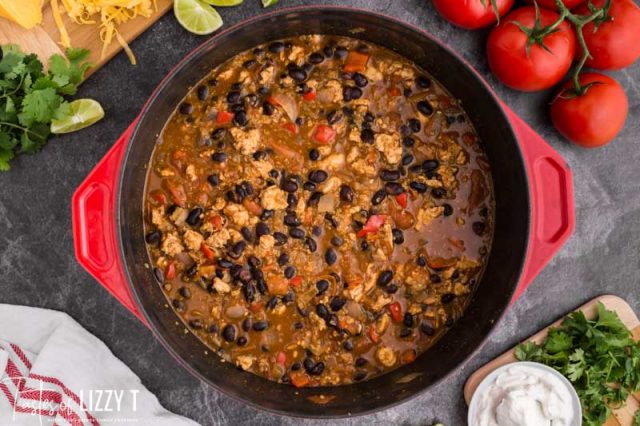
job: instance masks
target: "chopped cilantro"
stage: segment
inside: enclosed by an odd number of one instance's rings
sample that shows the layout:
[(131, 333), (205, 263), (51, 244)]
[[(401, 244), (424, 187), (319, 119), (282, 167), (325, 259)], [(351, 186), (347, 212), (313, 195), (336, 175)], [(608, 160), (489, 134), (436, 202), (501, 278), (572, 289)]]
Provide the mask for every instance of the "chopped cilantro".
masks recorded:
[(86, 61), (90, 52), (84, 49), (67, 49), (66, 58), (60, 55), (53, 55), (50, 59), (47, 73), (43, 72), (43, 65), (35, 54), (24, 54), (17, 45), (5, 45), (1, 47), (0, 72), (0, 171), (9, 171), (10, 161), (17, 155), (37, 152), (44, 146), (50, 134), (49, 124), (54, 119), (60, 119), (69, 113), (69, 105), (64, 96), (75, 94), (78, 85), (82, 80), (86, 71), (90, 66)]
[[(541, 345), (531, 342), (520, 344), (515, 350), (515, 355), (518, 360), (539, 362), (552, 367), (567, 377), (573, 385), (581, 400), (583, 411), (583, 424), (587, 426), (598, 426), (603, 424), (611, 414), (611, 409), (623, 405), (630, 394), (640, 391), (640, 343), (634, 341), (629, 331), (614, 311), (608, 310), (599, 302), (597, 316), (592, 320), (588, 320), (582, 312), (575, 312), (567, 316), (560, 327), (550, 329), (545, 342)], [(634, 416), (634, 426), (640, 426), (640, 410)]]

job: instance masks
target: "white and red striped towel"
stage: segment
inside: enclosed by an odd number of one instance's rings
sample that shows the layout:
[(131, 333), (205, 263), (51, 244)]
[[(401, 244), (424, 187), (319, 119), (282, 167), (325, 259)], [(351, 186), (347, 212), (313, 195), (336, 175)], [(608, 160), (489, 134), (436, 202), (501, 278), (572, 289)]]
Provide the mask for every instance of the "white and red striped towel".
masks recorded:
[(139, 425), (170, 426), (197, 425), (192, 421), (169, 412), (160, 405), (156, 397), (141, 384), (140, 380), (130, 369), (114, 356), (104, 344), (64, 313), (36, 308), (0, 304), (0, 425), (54, 425), (93, 426), (116, 423), (129, 423)]

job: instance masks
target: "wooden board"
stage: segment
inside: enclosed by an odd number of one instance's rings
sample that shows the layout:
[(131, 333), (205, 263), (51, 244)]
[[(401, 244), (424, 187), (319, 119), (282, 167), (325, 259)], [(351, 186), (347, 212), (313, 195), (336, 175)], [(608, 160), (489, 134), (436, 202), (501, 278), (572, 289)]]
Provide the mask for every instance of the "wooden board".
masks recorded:
[[(20, 45), (24, 52), (37, 53), (42, 62), (46, 64), (49, 57), (54, 54), (64, 52), (58, 43), (60, 40), (58, 28), (55, 24), (49, 1), (45, 0), (45, 5), (43, 11), (43, 24), (32, 29), (27, 30), (14, 23), (0, 17), (0, 44), (12, 43)], [(66, 13), (62, 14), (73, 47), (86, 48), (91, 51), (90, 61), (95, 65), (89, 70), (88, 75), (96, 71), (112, 57), (121, 50), (120, 44), (114, 39), (108, 47), (104, 58), (100, 58), (103, 44), (100, 38), (99, 24), (83, 25), (77, 24), (70, 20)], [(150, 18), (138, 17), (118, 26), (118, 30), (125, 40), (129, 43), (166, 13), (172, 6), (173, 0), (156, 0), (157, 10)], [(96, 14), (97, 19), (99, 23), (99, 18)]]
[[(640, 321), (627, 302), (616, 296), (606, 295), (595, 298), (577, 309), (582, 310), (587, 318), (593, 318), (597, 312), (597, 303), (601, 302), (610, 310), (616, 311), (622, 321), (632, 332), (634, 339), (640, 340)], [(482, 380), (489, 374), (497, 368), (510, 363), (518, 361), (514, 355), (515, 346), (492, 361), (475, 371), (468, 379), (464, 388), (464, 396), (468, 405), (471, 400), (471, 397)], [(633, 423), (633, 416), (640, 406), (640, 392), (628, 398), (626, 405), (619, 409), (613, 410), (613, 415), (605, 424), (605, 426), (631, 426)], [(524, 341), (543, 342), (547, 335), (549, 327), (558, 327), (564, 318), (564, 317)]]

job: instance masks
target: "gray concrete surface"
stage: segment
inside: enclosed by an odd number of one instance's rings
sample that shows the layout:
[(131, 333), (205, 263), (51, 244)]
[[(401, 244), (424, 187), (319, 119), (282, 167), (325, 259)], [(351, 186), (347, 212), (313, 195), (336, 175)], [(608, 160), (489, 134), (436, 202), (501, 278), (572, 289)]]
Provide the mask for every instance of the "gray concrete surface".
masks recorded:
[[(180, 368), (140, 323), (111, 297), (75, 262), (71, 230), (70, 198), (74, 190), (135, 116), (157, 83), (180, 58), (204, 39), (184, 32), (170, 12), (131, 45), (139, 60), (139, 66), (130, 66), (123, 53), (117, 56), (83, 85), (78, 96), (96, 98), (104, 107), (107, 118), (87, 131), (51, 140), (42, 153), (15, 160), (12, 172), (0, 174), (0, 302), (37, 306), (66, 311), (102, 340), (141, 377), (143, 383), (155, 393), (165, 407), (207, 425), (259, 424), (263, 425), (314, 424), (319, 422), (285, 418), (257, 411), (211, 390)], [(546, 106), (550, 93), (528, 95), (507, 90), (490, 75), (484, 53), (485, 32), (468, 32), (454, 28), (439, 19), (428, 0), (356, 0), (347, 3), (392, 15), (427, 29), (458, 51), (485, 76), (501, 97), (563, 155), (574, 170), (577, 226), (574, 236), (513, 307), (479, 354), (448, 379), (413, 401), (373, 415), (331, 423), (361, 425), (428, 425), (439, 419), (447, 425), (465, 424), (466, 408), (462, 396), (462, 385), (471, 372), (509, 347), (573, 308), (600, 294), (611, 293), (626, 297), (636, 312), (640, 312), (640, 89), (640, 63), (614, 75), (626, 88), (630, 103), (630, 116), (623, 132), (615, 142), (602, 149), (591, 151), (577, 148), (565, 142), (556, 134), (549, 121)], [(219, 10), (228, 25), (263, 12), (258, 0), (247, 0), (241, 7)], [(277, 7), (317, 3), (345, 4), (341, 1), (281, 0)]]

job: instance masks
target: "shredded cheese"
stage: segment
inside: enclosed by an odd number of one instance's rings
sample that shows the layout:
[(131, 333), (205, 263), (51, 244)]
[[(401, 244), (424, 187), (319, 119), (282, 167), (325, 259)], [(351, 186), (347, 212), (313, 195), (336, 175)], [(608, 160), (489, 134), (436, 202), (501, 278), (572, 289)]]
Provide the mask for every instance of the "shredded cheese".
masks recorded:
[[(70, 19), (77, 24), (86, 25), (95, 24), (99, 19), (100, 33), (100, 38), (103, 43), (101, 58), (105, 58), (108, 47), (115, 38), (125, 51), (132, 64), (136, 64), (135, 56), (124, 38), (118, 31), (118, 26), (138, 16), (149, 17), (157, 10), (155, 0), (61, 0), (63, 7)], [(72, 45), (61, 16), (57, 0), (50, 0), (55, 22), (60, 32), (60, 44), (67, 48)]]

